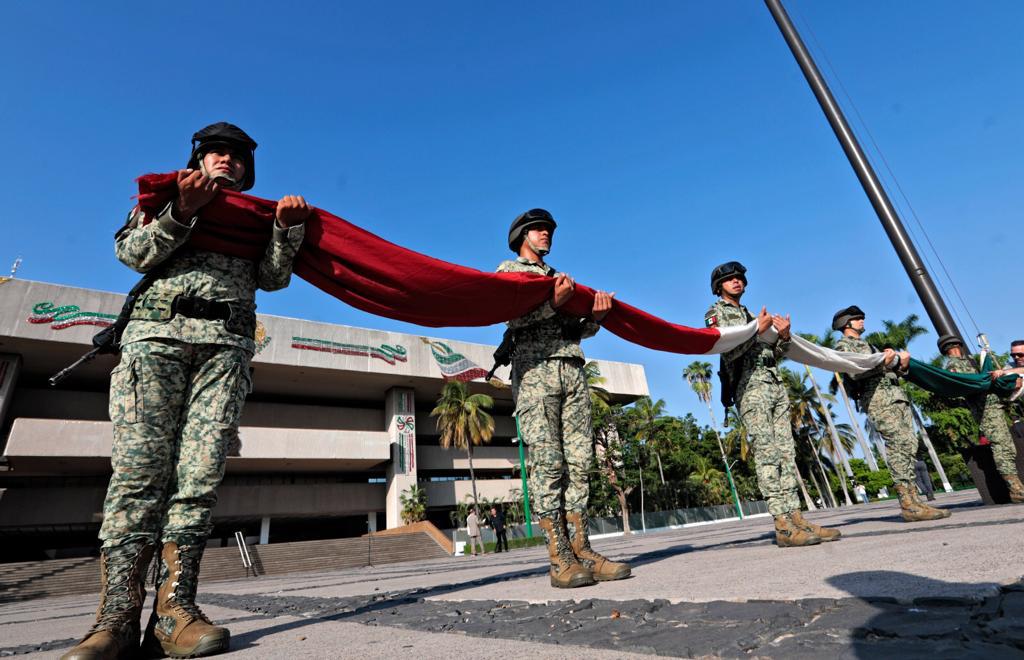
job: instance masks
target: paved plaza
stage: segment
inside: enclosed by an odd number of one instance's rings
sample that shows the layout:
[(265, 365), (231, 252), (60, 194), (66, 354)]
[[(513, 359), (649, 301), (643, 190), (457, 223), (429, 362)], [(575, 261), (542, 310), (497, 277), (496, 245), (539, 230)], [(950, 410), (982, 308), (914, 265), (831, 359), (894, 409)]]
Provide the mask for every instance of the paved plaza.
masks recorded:
[[(842, 528), (843, 540), (810, 548), (776, 549), (769, 517), (763, 517), (596, 541), (597, 550), (633, 564), (633, 578), (574, 590), (552, 589), (546, 575), (546, 556), (540, 547), (475, 558), (463, 557), (354, 570), (204, 583), (199, 598), (207, 614), (232, 630), (232, 658), (454, 657), (493, 658), (625, 658), (655, 655), (706, 658), (1024, 658), (1024, 506), (983, 506), (975, 490), (940, 496), (937, 503), (954, 511), (950, 519), (910, 524), (901, 521), (894, 501), (808, 514), (814, 522)], [(0, 605), (0, 654), (56, 658), (89, 627), (96, 603), (96, 596), (74, 596)]]

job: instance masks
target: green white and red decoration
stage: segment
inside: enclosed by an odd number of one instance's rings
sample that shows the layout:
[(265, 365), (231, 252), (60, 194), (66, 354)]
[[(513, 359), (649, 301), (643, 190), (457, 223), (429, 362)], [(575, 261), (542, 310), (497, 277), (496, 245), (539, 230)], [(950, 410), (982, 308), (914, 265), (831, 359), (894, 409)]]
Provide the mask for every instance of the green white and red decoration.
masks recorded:
[(407, 349), (400, 345), (393, 346), (385, 344), (378, 346), (363, 345), (335, 342), (324, 339), (297, 337), (292, 337), (292, 347), (301, 350), (306, 350), (336, 354), (367, 357), (381, 360), (393, 366), (398, 362), (407, 362)]
[(50, 324), (52, 330), (59, 330), (78, 325), (91, 325), (101, 327), (111, 326), (117, 318), (117, 314), (107, 314), (98, 312), (84, 311), (77, 305), (56, 306), (53, 302), (46, 301), (35, 304), (31, 314), (27, 319), (28, 323), (39, 324)]
[(466, 382), (486, 377), (488, 371), (460, 353), (444, 342), (422, 338), (423, 342), (429, 345), (436, 363), (441, 371), (443, 380), (455, 380)]

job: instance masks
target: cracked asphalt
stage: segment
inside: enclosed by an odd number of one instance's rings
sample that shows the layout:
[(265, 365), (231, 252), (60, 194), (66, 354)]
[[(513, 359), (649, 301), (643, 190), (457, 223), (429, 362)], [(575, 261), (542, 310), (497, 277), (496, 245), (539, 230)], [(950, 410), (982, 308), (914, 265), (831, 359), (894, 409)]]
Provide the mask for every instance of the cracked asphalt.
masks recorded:
[[(309, 658), (417, 656), (430, 659), (471, 652), (475, 657), (624, 658), (654, 655), (702, 658), (1024, 658), (1024, 506), (984, 507), (973, 490), (939, 497), (939, 504), (954, 510), (949, 520), (903, 524), (892, 502), (812, 513), (810, 519), (844, 530), (841, 541), (805, 549), (777, 549), (771, 542), (771, 519), (761, 518), (596, 541), (599, 551), (634, 563), (633, 578), (569, 591), (549, 587), (542, 550), (536, 548), (477, 558), (456, 558), (355, 570), (204, 583), (199, 599), (210, 617), (232, 629), (232, 656)], [(75, 643), (91, 622), (96, 598), (75, 596), (0, 605), (0, 655), (55, 657)]]

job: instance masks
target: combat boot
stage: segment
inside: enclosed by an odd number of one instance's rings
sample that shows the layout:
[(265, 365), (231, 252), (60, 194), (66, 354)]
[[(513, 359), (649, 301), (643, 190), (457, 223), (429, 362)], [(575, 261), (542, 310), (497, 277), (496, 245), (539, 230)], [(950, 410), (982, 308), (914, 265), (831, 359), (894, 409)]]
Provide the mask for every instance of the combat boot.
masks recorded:
[(573, 553), (566, 529), (562, 512), (557, 512), (549, 516), (541, 516), (540, 525), (546, 535), (550, 564), (550, 582), (553, 587), (562, 588), (573, 588), (587, 586), (595, 584), (594, 578), (590, 571), (579, 562)]
[(776, 535), (776, 543), (778, 547), (800, 547), (820, 544), (822, 540), (819, 536), (796, 524), (792, 512), (784, 514), (776, 515), (774, 518)]
[(841, 537), (841, 531), (834, 528), (828, 528), (820, 526), (809, 521), (804, 518), (800, 510), (796, 510), (791, 513), (791, 518), (794, 524), (817, 536), (824, 542), (835, 541)]
[(137, 653), (140, 635), (140, 621), (145, 595), (144, 583), (146, 570), (153, 555), (154, 547), (147, 539), (126, 542), (114, 548), (103, 549), (101, 553), (101, 597), (97, 612), (96, 621), (84, 639), (67, 653), (61, 656), (61, 660), (117, 660), (133, 656)]
[(950, 511), (933, 507), (920, 501), (915, 486), (908, 484), (897, 484), (896, 488), (901, 509), (903, 520), (910, 522), (933, 520), (947, 518), (951, 515)]
[(1003, 475), (1009, 491), (1009, 496), (1012, 503), (1024, 503), (1024, 485), (1016, 474), (1009, 475)]
[(195, 602), (200, 564), (204, 548), (201, 541), (188, 545), (165, 542), (159, 560), (158, 588), (153, 611), (147, 626), (143, 647), (148, 653), (161, 657), (165, 654), (171, 657), (180, 658), (205, 656), (227, 651), (229, 646), (230, 634), (226, 628), (214, 626)]
[(596, 581), (609, 581), (627, 578), (631, 575), (631, 567), (625, 563), (612, 561), (592, 549), (589, 542), (588, 525), (588, 520), (586, 512), (572, 512), (566, 514), (566, 522), (569, 529), (572, 549), (573, 553), (582, 565), (591, 572)]

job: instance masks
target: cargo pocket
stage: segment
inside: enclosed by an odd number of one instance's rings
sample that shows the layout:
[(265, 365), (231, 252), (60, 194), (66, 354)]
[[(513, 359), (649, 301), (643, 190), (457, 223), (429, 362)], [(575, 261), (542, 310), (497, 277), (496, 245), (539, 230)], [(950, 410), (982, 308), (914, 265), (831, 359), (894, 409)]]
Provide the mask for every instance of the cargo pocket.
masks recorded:
[(108, 410), (109, 419), (116, 425), (137, 423), (140, 417), (139, 410), (142, 401), (135, 357), (123, 361), (111, 372), (111, 383)]

